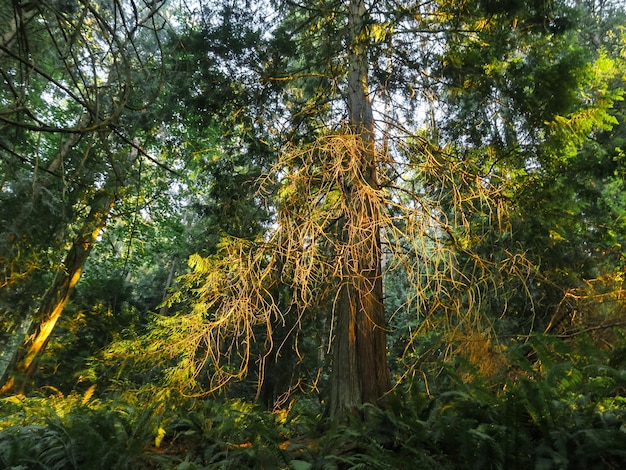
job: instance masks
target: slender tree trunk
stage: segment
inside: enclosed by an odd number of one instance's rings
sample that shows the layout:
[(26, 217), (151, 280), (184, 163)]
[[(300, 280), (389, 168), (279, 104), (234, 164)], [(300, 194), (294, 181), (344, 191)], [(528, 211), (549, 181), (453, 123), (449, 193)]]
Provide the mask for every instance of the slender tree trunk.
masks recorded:
[(37, 357), (45, 348), (68, 300), (81, 275), (82, 271), (96, 239), (105, 224), (116, 197), (106, 187), (97, 194), (92, 202), (90, 211), (54, 279), (52, 284), (42, 299), (40, 307), (34, 317), (35, 329), (17, 355), (12, 372), (0, 390), (0, 394), (16, 391), (23, 391), (27, 378), (31, 376), (34, 371)]
[(281, 397), (289, 393), (293, 378), (297, 373), (297, 359), (293, 349), (296, 339), (293, 333), (294, 324), (297, 320), (293, 314), (287, 313), (284, 324), (280, 319), (274, 319), (272, 327), (272, 341), (259, 366), (259, 385), (256, 400), (271, 411), (280, 401)]
[(6, 340), (0, 346), (0, 384), (4, 384), (7, 374), (12, 366), (15, 362), (19, 348), (24, 342), (26, 336), (32, 324), (33, 320), (32, 313), (25, 318), (21, 322), (15, 331), (11, 332)]
[[(25, 226), (32, 214), (32, 210), (34, 206), (42, 203), (41, 199), (50, 185), (50, 174), (56, 173), (63, 164), (69, 153), (81, 138), (81, 134), (73, 133), (65, 140), (55, 157), (48, 165), (45, 172), (39, 175), (36, 170), (33, 176), (33, 191), (28, 202), (23, 204), (20, 211), (16, 216), (8, 230), (18, 241), (22, 238), (22, 234), (26, 232)], [(18, 353), (36, 318), (36, 313), (30, 310), (25, 312), (18, 312), (22, 319), (15, 331), (10, 332), (7, 340), (2, 346), (0, 353), (0, 385), (6, 384), (7, 376), (11, 368), (15, 366), (18, 357)], [(54, 240), (62, 227), (58, 224), (48, 235), (48, 240)], [(81, 126), (86, 126), (89, 122), (89, 113), (84, 113), (79, 122)], [(0, 391), (4, 390), (3, 386)]]
[(354, 148), (346, 158), (344, 179), (340, 183), (346, 209), (344, 225), (341, 237), (342, 255), (341, 284), (335, 308), (336, 328), (333, 353), (333, 368), (331, 378), (331, 393), (327, 413), (332, 419), (355, 413), (355, 408), (365, 403), (381, 405), (384, 395), (391, 389), (390, 376), (386, 358), (386, 338), (381, 265), (382, 255), (380, 236), (380, 212), (374, 139), (374, 124), (371, 104), (368, 93), (367, 39), (365, 35), (365, 5), (363, 0), (350, 0), (348, 25), (351, 38), (348, 83), (348, 103), (351, 120), (351, 130), (356, 136)]
[[(37, 8), (35, 3), (29, 3), (23, 2), (27, 5), (24, 7), (22, 2), (13, 2), (13, 10), (12, 14), (13, 18), (10, 20), (8, 28), (1, 32), (0, 45), (6, 49), (10, 49), (13, 45), (16, 39), (18, 31), (22, 26), (33, 18), (37, 12)], [(5, 51), (0, 51), (0, 58), (5, 55)]]
[(168, 299), (169, 290), (172, 285), (174, 279), (174, 275), (176, 271), (178, 264), (178, 254), (174, 254), (172, 258), (170, 263), (170, 267), (164, 288), (163, 289), (163, 293), (161, 301), (161, 306), (159, 310), (159, 315), (167, 315), (169, 308), (166, 303), (167, 297)]

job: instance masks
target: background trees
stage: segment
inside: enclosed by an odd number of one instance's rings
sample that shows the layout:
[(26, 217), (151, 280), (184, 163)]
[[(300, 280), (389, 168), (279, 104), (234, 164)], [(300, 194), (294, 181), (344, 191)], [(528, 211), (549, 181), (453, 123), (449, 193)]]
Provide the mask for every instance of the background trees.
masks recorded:
[[(3, 260), (5, 271), (2, 305), (6, 330), (0, 374), (4, 382), (9, 365), (16, 370), (4, 383), (4, 390), (10, 389), (19, 375), (30, 375), (34, 359), (45, 346), (78, 279), (93, 245), (105, 225), (115, 203), (131, 183), (134, 166), (143, 157), (137, 117), (158, 96), (160, 50), (158, 35), (164, 21), (158, 14), (161, 2), (147, 4), (114, 2), (103, 4), (94, 2), (21, 4), (8, 2), (3, 14), (2, 73), (4, 82), (1, 117), (3, 136), (1, 147), (3, 158)], [(27, 337), (19, 355), (18, 349)]]

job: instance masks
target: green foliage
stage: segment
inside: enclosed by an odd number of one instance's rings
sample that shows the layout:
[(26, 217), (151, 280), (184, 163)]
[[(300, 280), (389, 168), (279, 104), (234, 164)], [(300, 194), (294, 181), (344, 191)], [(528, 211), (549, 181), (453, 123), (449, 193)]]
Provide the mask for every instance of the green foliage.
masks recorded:
[(289, 456), (281, 447), (282, 438), (274, 416), (270, 413), (261, 411), (252, 404), (239, 401), (216, 401), (208, 399), (198, 401), (193, 407), (170, 421), (168, 429), (173, 433), (171, 445), (179, 444), (188, 449), (185, 456), (187, 461), (206, 467), (224, 469), (253, 468), (288, 468)]
[(7, 468), (155, 468), (198, 469), (202, 468), (351, 469), (439, 468), (444, 469), (554, 469), (621, 468), (626, 462), (626, 443), (623, 438), (626, 419), (624, 349), (599, 350), (587, 336), (569, 342), (549, 336), (535, 336), (509, 349), (509, 368), (499, 377), (482, 377), (475, 366), (460, 360), (439, 368), (439, 385), (427, 395), (419, 377), (399, 384), (394, 396), (390, 396), (384, 409), (366, 406), (359, 410), (364, 419), (319, 425), (322, 408), (314, 399), (297, 398), (285, 409), (268, 412), (246, 401), (209, 398), (189, 399), (150, 395), (120, 398), (107, 401), (93, 400), (90, 394), (27, 399), (9, 398), (0, 401), (0, 464)]
[[(83, 14), (66, 2), (12, 2), (19, 14), (0, 13), (4, 86), (0, 91), (0, 351), (36, 305), (66, 247), (89, 210), (95, 188), (117, 179), (118, 160), (132, 160), (116, 187), (114, 217), (99, 242), (34, 379), (43, 394), (53, 382), (59, 393), (45, 398), (10, 397), (0, 400), (0, 467), (9, 469), (138, 468), (291, 468), (297, 470), (358, 468), (527, 469), (625, 468), (626, 464), (626, 338), (623, 330), (626, 227), (624, 62), (626, 46), (623, 8), (612, 2), (569, 2), (474, 0), (463, 2), (371, 2), (363, 39), (370, 59), (369, 92), (377, 114), (381, 208), (399, 234), (395, 248), (405, 258), (392, 260), (390, 243), (384, 242), (388, 351), (396, 386), (382, 409), (360, 406), (352, 421), (337, 423), (323, 420), (329, 341), (337, 270), (324, 261), (318, 271), (291, 267), (276, 255), (285, 245), (267, 244), (285, 212), (299, 221), (286, 232), (298, 240), (282, 254), (321, 251), (346, 213), (322, 151), (307, 160), (301, 146), (344, 126), (343, 88), (348, 75), (346, 14), (335, 0), (278, 4), (270, 17), (243, 1), (202, 5), (197, 13), (178, 13), (164, 38), (161, 16), (136, 28), (120, 19), (137, 21), (162, 2), (134, 2), (142, 9), (132, 12), (123, 2), (85, 1)], [(216, 395), (182, 399), (183, 394), (209, 390), (230, 378), (243, 380)], [(296, 205), (299, 184), (315, 191), (306, 204)], [(12, 17), (25, 19), (18, 41), (11, 41)], [(294, 154), (275, 172), (268, 171), (285, 148)], [(222, 327), (220, 312), (250, 321)], [(426, 224), (418, 237), (405, 229), (411, 224)], [(315, 300), (296, 313), (294, 306), (305, 297)], [(319, 220), (316, 236), (300, 228)], [(259, 273), (247, 287), (240, 282), (248, 272)], [(256, 380), (266, 375), (266, 394)], [(162, 304), (173, 285), (178, 293)], [(345, 172), (347, 159), (334, 168)], [(206, 334), (212, 321), (217, 335)]]
[(51, 396), (47, 399), (4, 399), (0, 406), (5, 417), (0, 426), (0, 466), (7, 469), (122, 469), (148, 468), (151, 458), (143, 451), (154, 438), (154, 412), (149, 408), (143, 410), (118, 404), (108, 409), (98, 402), (89, 402), (89, 395), (64, 398)]
[(618, 395), (626, 383), (626, 374), (607, 365), (607, 353), (599, 352), (584, 338), (571, 346), (556, 338), (536, 337), (530, 342), (532, 349), (525, 349), (525, 354), (512, 362), (511, 366), (521, 368), (499, 387), (482, 381), (470, 382), (464, 385), (459, 381), (456, 389), (437, 396), (429, 410), (427, 422), (431, 423), (435, 444), (454, 460), (456, 468), (578, 468), (619, 468), (626, 460), (626, 446), (623, 440), (623, 425), (626, 414), (625, 401)]

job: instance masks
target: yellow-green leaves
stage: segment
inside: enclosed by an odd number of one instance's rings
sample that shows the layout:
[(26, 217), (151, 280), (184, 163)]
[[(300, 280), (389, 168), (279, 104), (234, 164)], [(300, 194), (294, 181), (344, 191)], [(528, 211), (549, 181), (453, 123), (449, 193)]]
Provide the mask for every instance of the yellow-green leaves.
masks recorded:
[(557, 116), (548, 124), (553, 136), (558, 138), (561, 143), (567, 150), (566, 154), (573, 155), (583, 143), (587, 139), (591, 137), (593, 133), (602, 130), (609, 130), (618, 123), (616, 117), (611, 114), (615, 102), (623, 100), (624, 89), (611, 86), (613, 81), (618, 78), (620, 73), (615, 60), (608, 57), (605, 53), (601, 53), (595, 62), (589, 64), (584, 71), (579, 87), (579, 96), (584, 105), (566, 116)]
[(386, 41), (390, 34), (394, 33), (394, 26), (390, 23), (374, 23), (369, 26), (369, 35), (371, 39), (374, 43), (382, 43)]
[(156, 434), (154, 442), (155, 442), (155, 448), (159, 448), (166, 434), (166, 432), (164, 428), (160, 426), (159, 427)]

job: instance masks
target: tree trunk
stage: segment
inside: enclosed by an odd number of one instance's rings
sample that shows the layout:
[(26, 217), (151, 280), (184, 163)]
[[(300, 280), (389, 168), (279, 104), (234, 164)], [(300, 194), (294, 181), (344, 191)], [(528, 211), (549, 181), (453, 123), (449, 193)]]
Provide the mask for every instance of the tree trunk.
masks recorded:
[(298, 318), (294, 315), (287, 312), (284, 323), (276, 317), (272, 323), (272, 339), (268, 349), (260, 360), (259, 369), (259, 384), (256, 400), (270, 410), (283, 404), (284, 398), (288, 396), (295, 376), (297, 375), (298, 359), (293, 349), (296, 339), (293, 331)]
[(356, 135), (355, 146), (346, 158), (345, 166), (347, 170), (340, 185), (345, 204), (344, 224), (341, 237), (341, 280), (338, 297), (335, 307), (336, 329), (333, 350), (333, 368), (331, 378), (331, 392), (327, 414), (332, 418), (341, 418), (349, 414), (354, 414), (360, 405), (368, 403), (380, 406), (385, 394), (391, 389), (390, 376), (386, 356), (386, 338), (381, 265), (382, 255), (380, 236), (380, 215), (374, 135), (374, 124), (371, 104), (368, 93), (367, 38), (365, 34), (365, 5), (363, 0), (350, 0), (348, 26), (351, 39), (348, 82), (348, 104), (351, 121), (351, 131)]
[(42, 299), (40, 307), (34, 317), (35, 329), (17, 355), (12, 372), (0, 390), (0, 395), (13, 391), (22, 392), (28, 379), (34, 371), (37, 357), (45, 348), (68, 300), (81, 275), (83, 268), (97, 237), (104, 226), (116, 198), (105, 188), (97, 194), (92, 202), (90, 211), (55, 277), (52, 284)]
[[(0, 44), (5, 51), (12, 47), (16, 40), (19, 29), (23, 27), (23, 25), (31, 20), (37, 12), (37, 7), (35, 3), (17, 2), (13, 2), (13, 7), (12, 18), (7, 29), (3, 31), (0, 40)], [(0, 51), (0, 58), (7, 54), (4, 51)]]
[(20, 347), (24, 342), (27, 334), (32, 324), (33, 320), (32, 313), (23, 319), (15, 331), (9, 333), (8, 339), (0, 344), (0, 384), (3, 384), (9, 371), (15, 362)]
[(178, 254), (174, 254), (171, 260), (170, 268), (168, 274), (165, 285), (163, 289), (163, 293), (161, 301), (161, 306), (159, 310), (159, 315), (168, 315), (169, 307), (166, 302), (168, 298), (169, 290), (172, 285), (174, 279), (174, 275), (176, 271), (178, 263)]

